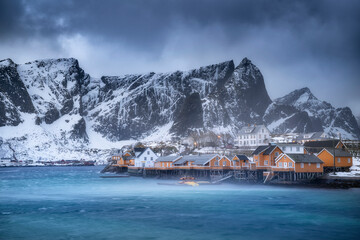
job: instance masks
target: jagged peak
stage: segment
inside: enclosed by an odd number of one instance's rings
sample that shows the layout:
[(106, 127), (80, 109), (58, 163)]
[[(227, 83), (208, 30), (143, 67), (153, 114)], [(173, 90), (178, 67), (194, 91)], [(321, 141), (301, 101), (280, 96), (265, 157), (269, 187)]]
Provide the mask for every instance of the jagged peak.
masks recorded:
[(251, 60), (246, 57), (242, 59), (242, 60), (236, 68), (237, 69), (244, 69), (244, 68), (246, 69), (250, 67), (251, 68), (256, 68), (257, 70), (257, 67), (253, 64)]
[(303, 87), (305, 88), (298, 89), (293, 92), (305, 93), (312, 94), (311, 90), (307, 87)]
[(40, 59), (33, 61), (25, 63), (25, 65), (37, 64), (37, 67), (43, 67), (52, 65), (56, 65), (73, 66), (78, 67), (79, 65), (79, 63), (77, 59), (75, 58), (51, 58), (47, 59)]
[(251, 60), (246, 57), (244, 58), (243, 59), (240, 63), (240, 65), (245, 65), (243, 66), (248, 65), (252, 63)]
[(8, 58), (6, 59), (0, 60), (0, 67), (9, 67), (7, 66), (15, 65), (15, 63), (11, 60), (13, 59)]
[(228, 67), (232, 69), (234, 69), (235, 66), (233, 60), (229, 60), (227, 61), (226, 61), (214, 64), (203, 66), (199, 68), (195, 69), (191, 69), (190, 71), (202, 70), (206, 69), (210, 69), (218, 67), (225, 68), (223, 67)]
[(290, 97), (293, 101), (298, 99), (303, 96), (304, 97), (305, 95), (308, 100), (311, 99), (317, 100), (317, 98), (316, 98), (308, 87), (302, 87), (304, 88), (297, 89), (282, 97), (275, 100), (276, 101), (280, 101), (286, 99), (290, 99)]

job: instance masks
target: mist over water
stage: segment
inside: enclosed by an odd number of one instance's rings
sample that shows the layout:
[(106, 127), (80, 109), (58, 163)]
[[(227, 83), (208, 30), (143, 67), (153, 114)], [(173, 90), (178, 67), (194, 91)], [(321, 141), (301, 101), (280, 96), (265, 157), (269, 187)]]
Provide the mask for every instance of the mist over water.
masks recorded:
[(213, 186), (163, 186), (156, 183), (172, 181), (132, 177), (128, 178), (99, 178), (101, 167), (41, 167), (37, 168), (0, 168), (0, 239), (265, 239), (346, 239), (358, 239), (360, 231), (360, 189), (346, 190), (291, 188), (256, 185), (239, 185), (225, 184)]

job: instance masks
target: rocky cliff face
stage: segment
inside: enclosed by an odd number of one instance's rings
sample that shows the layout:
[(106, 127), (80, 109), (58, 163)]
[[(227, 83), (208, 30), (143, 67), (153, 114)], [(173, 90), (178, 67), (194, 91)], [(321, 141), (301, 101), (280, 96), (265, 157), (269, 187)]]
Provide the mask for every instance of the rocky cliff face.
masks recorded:
[(105, 76), (98, 79), (92, 78), (81, 69), (76, 59), (55, 59), (36, 61), (18, 65), (9, 60), (0, 61), (0, 132), (5, 142), (9, 142), (27, 151), (43, 151), (47, 147), (53, 149), (52, 155), (64, 154), (65, 149), (109, 148), (119, 146), (117, 141), (142, 139), (165, 140), (159, 138), (173, 136), (185, 136), (193, 130), (236, 133), (243, 125), (250, 123), (264, 123), (275, 132), (307, 132), (324, 130), (333, 135), (340, 131), (346, 137), (360, 137), (359, 128), (349, 108), (334, 109), (330, 104), (318, 100), (307, 88), (294, 91), (282, 98), (273, 101), (269, 98), (261, 71), (246, 57), (236, 68), (232, 60), (188, 71), (179, 71), (168, 73), (153, 73), (118, 76)]

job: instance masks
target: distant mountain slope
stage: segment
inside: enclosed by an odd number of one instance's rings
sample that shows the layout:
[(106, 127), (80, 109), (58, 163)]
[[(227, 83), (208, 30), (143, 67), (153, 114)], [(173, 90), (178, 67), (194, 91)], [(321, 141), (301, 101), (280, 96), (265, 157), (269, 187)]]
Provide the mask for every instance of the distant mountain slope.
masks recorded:
[(80, 68), (77, 60), (70, 58), (41, 60), (19, 65), (8, 59), (0, 62), (0, 134), (3, 139), (2, 143), (11, 143), (25, 158), (27, 151), (32, 153), (31, 157), (35, 158), (37, 153), (47, 157), (70, 156), (74, 152), (97, 148), (107, 149), (120, 146), (120, 141), (145, 139), (162, 140), (168, 139), (172, 136), (185, 136), (194, 131), (212, 131), (216, 133), (228, 132), (235, 135), (240, 128), (249, 123), (266, 124), (273, 132), (306, 132), (323, 130), (334, 135), (340, 132), (344, 138), (358, 138), (360, 134), (358, 125), (349, 108), (334, 109), (329, 103), (320, 101), (306, 88), (297, 90), (274, 101), (269, 98), (261, 72), (249, 59), (244, 58), (236, 68), (232, 60), (191, 70), (162, 73), (132, 74), (121, 76), (104, 76), (99, 79), (91, 77)]
[[(303, 88), (294, 91), (281, 98), (275, 99), (274, 104), (281, 106), (289, 106), (294, 108), (302, 113), (302, 117), (298, 119), (304, 122), (304, 131), (319, 131), (323, 130), (330, 135), (335, 136), (350, 139), (359, 138), (360, 134), (360, 130), (357, 122), (349, 107), (341, 108), (335, 108), (330, 104), (324, 101), (318, 100), (311, 92), (309, 88)], [(303, 132), (301, 131), (293, 131), (296, 132)], [(281, 129), (282, 132), (285, 129)], [(276, 128), (272, 130), (276, 130)]]

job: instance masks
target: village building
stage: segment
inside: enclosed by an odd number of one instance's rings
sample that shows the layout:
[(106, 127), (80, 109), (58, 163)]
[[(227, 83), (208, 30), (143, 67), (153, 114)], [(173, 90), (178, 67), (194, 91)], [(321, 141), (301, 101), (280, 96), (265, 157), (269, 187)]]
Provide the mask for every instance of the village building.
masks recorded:
[(116, 153), (111, 156), (111, 164), (114, 166), (133, 166), (134, 164), (135, 155), (130, 151), (126, 151), (124, 154), (122, 151), (116, 151)]
[(135, 148), (134, 150), (135, 154), (134, 165), (135, 167), (144, 168), (152, 168), (155, 166), (155, 162), (158, 157), (153, 151), (152, 149), (148, 148)]
[[(325, 148), (317, 154), (317, 157), (321, 159), (324, 163), (324, 166), (328, 172), (334, 169), (334, 166), (337, 171), (348, 171), (349, 169), (352, 165), (353, 164), (352, 155), (348, 152), (344, 150), (336, 148)], [(335, 158), (334, 156), (335, 153)]]
[(249, 163), (250, 161), (247, 156), (242, 154), (243, 155), (236, 155), (232, 158), (233, 162), (233, 165), (236, 167), (245, 167), (249, 166)]
[(299, 134), (297, 138), (296, 137), (296, 141), (303, 143), (310, 141), (318, 141), (329, 140), (330, 138), (330, 136), (324, 132), (322, 131), (318, 132), (304, 133)]
[(276, 165), (271, 169), (275, 172), (280, 171), (284, 172), (307, 173), (322, 173), (323, 171), (324, 164), (322, 160), (316, 156), (315, 155), (305, 154), (288, 154), (284, 153), (279, 156), (276, 160)]
[(254, 126), (249, 126), (243, 127), (240, 131), (238, 138), (238, 143), (239, 147), (252, 147), (254, 148), (259, 145), (264, 144), (268, 144), (271, 138), (271, 133), (265, 125), (252, 125)]
[(173, 156), (169, 155), (170, 156), (162, 156), (156, 159), (155, 163), (155, 167), (158, 168), (172, 168), (174, 166), (174, 162), (182, 158), (182, 156), (178, 156), (178, 155)]
[(230, 156), (224, 155), (222, 156), (221, 157), (219, 161), (218, 159), (218, 166), (221, 167), (229, 167), (233, 166), (232, 158)]
[(272, 165), (273, 167), (275, 164), (275, 160), (279, 155), (283, 153), (283, 152), (277, 145), (273, 145), (269, 144), (271, 145), (266, 145), (258, 146), (252, 154), (253, 156), (253, 160), (256, 164), (256, 168), (259, 169), (270, 169)]
[(332, 139), (332, 140), (313, 141), (311, 141), (305, 142), (303, 146), (305, 147), (305, 153), (310, 153), (314, 154), (318, 153), (324, 149), (322, 148), (335, 148), (345, 150), (347, 149), (341, 140)]
[(284, 133), (282, 134), (272, 134), (272, 136), (270, 142), (275, 143), (290, 143), (295, 142), (299, 135), (298, 133)]

